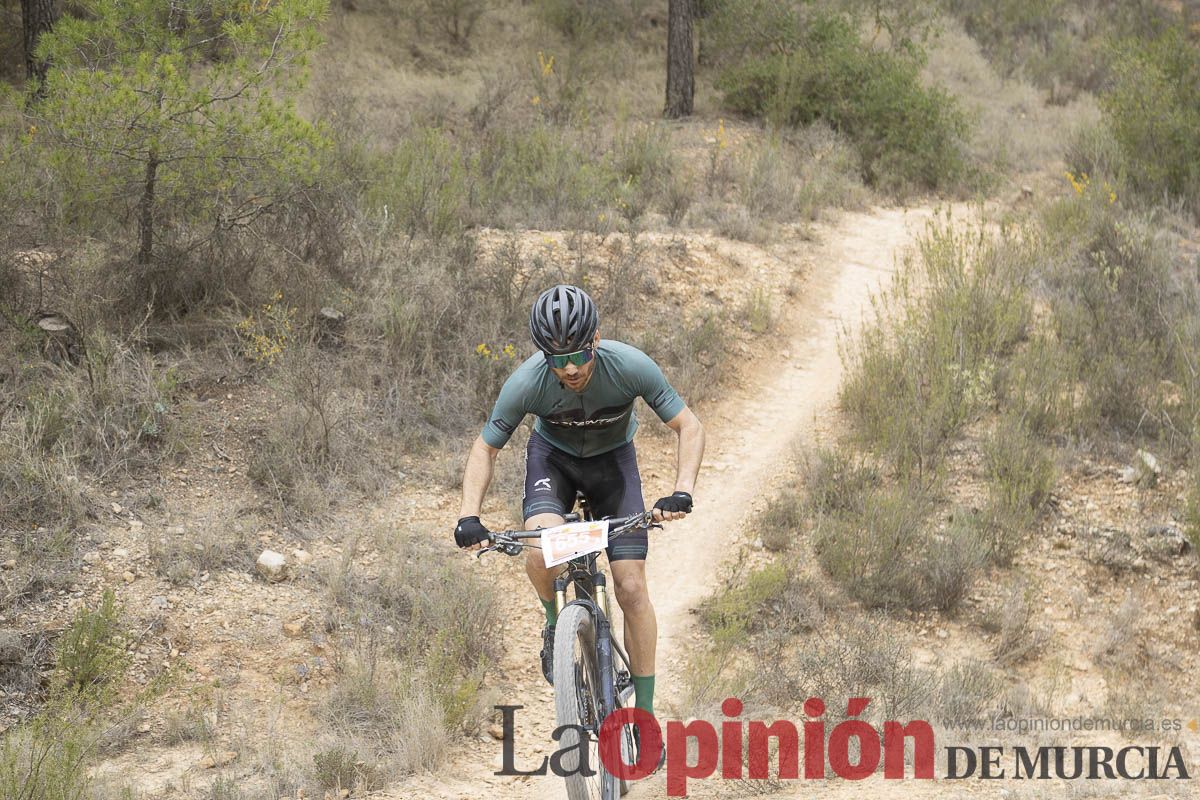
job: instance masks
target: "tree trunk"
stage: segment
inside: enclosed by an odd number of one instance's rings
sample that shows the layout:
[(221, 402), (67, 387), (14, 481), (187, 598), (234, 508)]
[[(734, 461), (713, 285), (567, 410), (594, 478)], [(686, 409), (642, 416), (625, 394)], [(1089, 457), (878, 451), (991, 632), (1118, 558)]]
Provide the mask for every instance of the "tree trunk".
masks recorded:
[(669, 0), (668, 23), (668, 48), (665, 116), (675, 118), (689, 116), (693, 110), (694, 89), (692, 0)]
[(41, 95), (48, 68), (48, 62), (35, 58), (35, 51), (40, 36), (52, 29), (57, 16), (54, 0), (21, 0), (23, 36), (27, 78), (39, 84), (38, 94)]
[(154, 215), (154, 201), (156, 181), (156, 173), (159, 163), (156, 152), (151, 151), (146, 165), (143, 195), (140, 201), (138, 219), (139, 238), (140, 242), (137, 257), (137, 263), (142, 265), (149, 264), (152, 258)]

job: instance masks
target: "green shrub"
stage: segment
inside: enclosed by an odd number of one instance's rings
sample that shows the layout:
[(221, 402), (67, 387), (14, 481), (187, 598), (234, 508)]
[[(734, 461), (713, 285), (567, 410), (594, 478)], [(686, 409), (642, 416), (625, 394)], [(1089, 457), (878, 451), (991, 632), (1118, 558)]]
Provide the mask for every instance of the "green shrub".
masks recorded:
[(616, 205), (621, 178), (608, 161), (589, 156), (586, 150), (578, 145), (578, 134), (541, 124), (521, 131), (496, 134), (483, 143), (472, 165), (475, 181), (474, 207), (485, 213), (488, 224), (517, 225), (547, 229), (572, 228), (587, 230), (606, 230), (602, 218)]
[(390, 155), (380, 159), (377, 175), (366, 198), (368, 204), (380, 213), (391, 228), (410, 236), (423, 234), (437, 240), (460, 232), (468, 214), (468, 180), (466, 159), (460, 148), (445, 131), (437, 129), (425, 129), (412, 132)]
[(1073, 132), (1067, 144), (1064, 160), (1069, 173), (1073, 175), (1105, 176), (1118, 187), (1123, 184), (1127, 169), (1121, 147), (1109, 125), (1104, 124), (1085, 126)]
[(1117, 63), (1112, 88), (1101, 98), (1104, 117), (1114, 136), (1128, 165), (1127, 177), (1131, 185), (1151, 199), (1167, 195), (1190, 202), (1196, 214), (1200, 211), (1200, 141), (1195, 132), (1200, 128), (1200, 84), (1195, 80), (1200, 71), (1200, 49), (1180, 28), (1172, 28), (1162, 35), (1145, 42), (1132, 41), (1124, 45)]
[(798, 126), (822, 121), (849, 138), (859, 150), (864, 177), (869, 183), (890, 187), (944, 188), (961, 182), (968, 170), (962, 143), (968, 131), (968, 121), (953, 99), (942, 90), (925, 88), (919, 80), (920, 60), (907, 54), (874, 50), (862, 41), (851, 19), (820, 13), (807, 21), (796, 47), (764, 56), (755, 54), (723, 71), (716, 84), (723, 93), (725, 106), (739, 113), (766, 118), (782, 125)]
[(750, 574), (744, 581), (709, 599), (701, 609), (701, 615), (714, 640), (718, 644), (738, 644), (750, 633), (760, 628), (765, 623), (767, 607), (789, 591), (790, 576), (787, 569), (781, 562), (775, 562)]
[(128, 636), (123, 619), (123, 608), (117, 605), (113, 592), (109, 588), (103, 594), (99, 605), (94, 609), (82, 608), (57, 642), (55, 682), (56, 689), (86, 698), (102, 698), (107, 696), (115, 680), (122, 675), (129, 662), (127, 650)]
[(993, 377), (993, 390), (1000, 408), (1012, 417), (1021, 421), (1022, 426), (1035, 436), (1050, 436), (1065, 428), (1071, 428), (1076, 424), (1075, 389), (1081, 368), (1076, 362), (1076, 355), (1046, 334), (1033, 336), (1028, 344), (998, 367)]
[(918, 262), (908, 264), (888, 295), (873, 300), (879, 318), (864, 329), (858, 340), (842, 351), (848, 373), (840, 389), (840, 402), (849, 415), (859, 438), (886, 454), (901, 475), (926, 474), (940, 461), (942, 444), (990, 401), (996, 364), (1025, 336), (1031, 314), (1020, 242), (1006, 234), (998, 240), (980, 231), (965, 231), (949, 224), (932, 226), (920, 243)]
[(814, 531), (814, 551), (821, 566), (849, 595), (869, 608), (918, 608), (926, 601), (925, 585), (914, 564), (921, 558), (928, 541), (925, 525), (930, 499), (925, 493), (910, 487), (894, 489), (876, 489), (868, 494), (859, 513), (833, 514), (817, 517)]
[(1001, 565), (1011, 564), (1020, 542), (1049, 497), (1054, 485), (1054, 464), (1048, 451), (1031, 433), (1020, 419), (1005, 415), (999, 422), (984, 447), (989, 496), (986, 517), (987, 538), (991, 558)]
[(641, 4), (638, 0), (537, 0), (536, 9), (539, 17), (544, 24), (571, 40), (586, 45), (613, 38), (621, 33), (633, 30)]
[(986, 557), (985, 546), (979, 523), (970, 515), (956, 517), (945, 530), (932, 535), (917, 564), (917, 570), (924, 585), (924, 602), (944, 612), (953, 612), (969, 590)]
[(92, 781), (88, 764), (106, 735), (125, 724), (137, 711), (136, 702), (117, 705), (115, 701), (131, 657), (126, 649), (132, 636), (111, 589), (105, 591), (95, 608), (83, 607), (77, 612), (56, 643), (55, 666), (43, 704), (36, 714), (3, 732), (0, 744), (0, 797), (27, 800), (84, 800), (91, 797)]
[(60, 703), (45, 709), (23, 725), (14, 727), (5, 732), (0, 748), (0, 796), (25, 800), (88, 800), (91, 796), (91, 780), (87, 760), (90, 750), (95, 744), (96, 732), (86, 719), (68, 706)]
[[(1171, 247), (1145, 219), (1119, 205), (1114, 190), (1099, 178), (1071, 176), (1077, 190), (1071, 196), (1049, 206), (1043, 214), (1042, 229), (1047, 240), (1041, 278), (1052, 309), (1057, 336), (1078, 370), (1082, 387), (1078, 424), (1085, 433), (1114, 428), (1121, 433), (1155, 436), (1164, 433), (1162, 412), (1164, 401), (1160, 379), (1188, 375), (1187, 367), (1174, 368), (1191, 348), (1189, 323), (1196, 307), (1194, 296), (1185, 293), (1173, 268)], [(1187, 445), (1187, 434), (1177, 443)]]
[(880, 477), (877, 471), (866, 464), (853, 458), (852, 453), (848, 448), (819, 449), (806, 463), (805, 478), (808, 505), (812, 513), (822, 514), (839, 513), (861, 513), (865, 506), (868, 493), (879, 484)]
[(785, 489), (769, 501), (766, 507), (758, 517), (755, 523), (760, 538), (766, 548), (772, 551), (782, 551), (790, 549), (800, 534), (805, 517), (806, 506), (803, 495), (789, 489)]

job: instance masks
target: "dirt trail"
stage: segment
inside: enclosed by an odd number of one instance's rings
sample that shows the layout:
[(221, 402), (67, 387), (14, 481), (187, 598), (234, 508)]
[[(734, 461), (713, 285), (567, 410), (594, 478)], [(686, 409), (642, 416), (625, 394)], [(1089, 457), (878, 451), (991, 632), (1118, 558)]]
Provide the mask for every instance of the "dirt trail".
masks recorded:
[[(710, 592), (722, 563), (737, 551), (736, 536), (756, 537), (744, 529), (749, 513), (771, 494), (778, 475), (786, 469), (797, 442), (811, 442), (826, 426), (842, 373), (836, 340), (843, 326), (854, 329), (868, 308), (870, 295), (891, 277), (903, 251), (934, 212), (923, 210), (884, 209), (843, 215), (835, 225), (819, 231), (820, 245), (796, 245), (783, 255), (808, 261), (812, 268), (789, 312), (779, 321), (780, 345), (747, 372), (742, 384), (703, 417), (709, 437), (705, 463), (697, 489), (698, 506), (694, 515), (655, 534), (648, 563), (648, 580), (659, 623), (659, 680), (656, 697), (659, 714), (671, 715), (672, 703), (680, 694), (679, 662), (692, 637), (694, 621), (689, 612)], [(523, 778), (495, 777), (492, 773), (500, 766), (501, 744), (485, 737), (436, 774), (411, 779), (378, 796), (392, 798), (554, 798), (566, 797), (560, 779), (553, 776)], [(522, 703), (527, 707), (518, 713), (515, 748), (517, 768), (529, 769), (551, 752), (552, 694), (536, 670), (537, 621), (532, 619), (508, 625), (510, 659), (520, 674), (501, 703)], [(666, 796), (663, 777), (654, 777), (638, 786), (631, 797), (648, 798)]]

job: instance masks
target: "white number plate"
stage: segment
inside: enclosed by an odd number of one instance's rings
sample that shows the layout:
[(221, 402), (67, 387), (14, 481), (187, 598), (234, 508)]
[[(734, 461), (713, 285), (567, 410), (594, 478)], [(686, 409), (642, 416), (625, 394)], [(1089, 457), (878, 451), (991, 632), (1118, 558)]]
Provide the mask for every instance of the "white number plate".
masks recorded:
[(571, 523), (545, 529), (541, 532), (541, 544), (546, 567), (555, 566), (582, 555), (603, 550), (608, 545), (608, 520)]

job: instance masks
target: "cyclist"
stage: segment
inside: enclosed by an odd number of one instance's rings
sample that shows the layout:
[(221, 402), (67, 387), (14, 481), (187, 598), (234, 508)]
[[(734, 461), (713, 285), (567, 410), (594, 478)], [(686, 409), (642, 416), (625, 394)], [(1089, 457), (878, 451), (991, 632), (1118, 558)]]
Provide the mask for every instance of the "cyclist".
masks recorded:
[[(679, 520), (693, 509), (692, 493), (704, 450), (704, 428), (650, 357), (631, 345), (599, 338), (597, 305), (582, 288), (560, 284), (543, 292), (532, 305), (529, 333), (540, 352), (520, 365), (504, 384), (487, 423), (472, 447), (465, 466), (462, 506), (453, 537), (459, 547), (478, 548), (490, 533), (479, 518), (482, 501), (493, 476), (493, 460), (528, 413), (537, 417), (527, 445), (523, 513), (525, 530), (561, 525), (574, 504), (577, 490), (584, 493), (597, 517), (630, 515), (645, 511), (633, 440), (637, 425), (634, 404), (639, 395), (678, 436), (674, 492), (654, 503), (654, 520)], [(657, 626), (646, 584), (647, 531), (643, 528), (615, 539), (607, 548), (616, 597), (624, 615), (624, 641), (629, 654), (636, 706), (652, 714)], [(540, 550), (527, 549), (526, 571), (546, 612), (540, 668), (548, 681), (552, 682), (556, 612), (552, 582), (562, 567), (546, 568)]]

